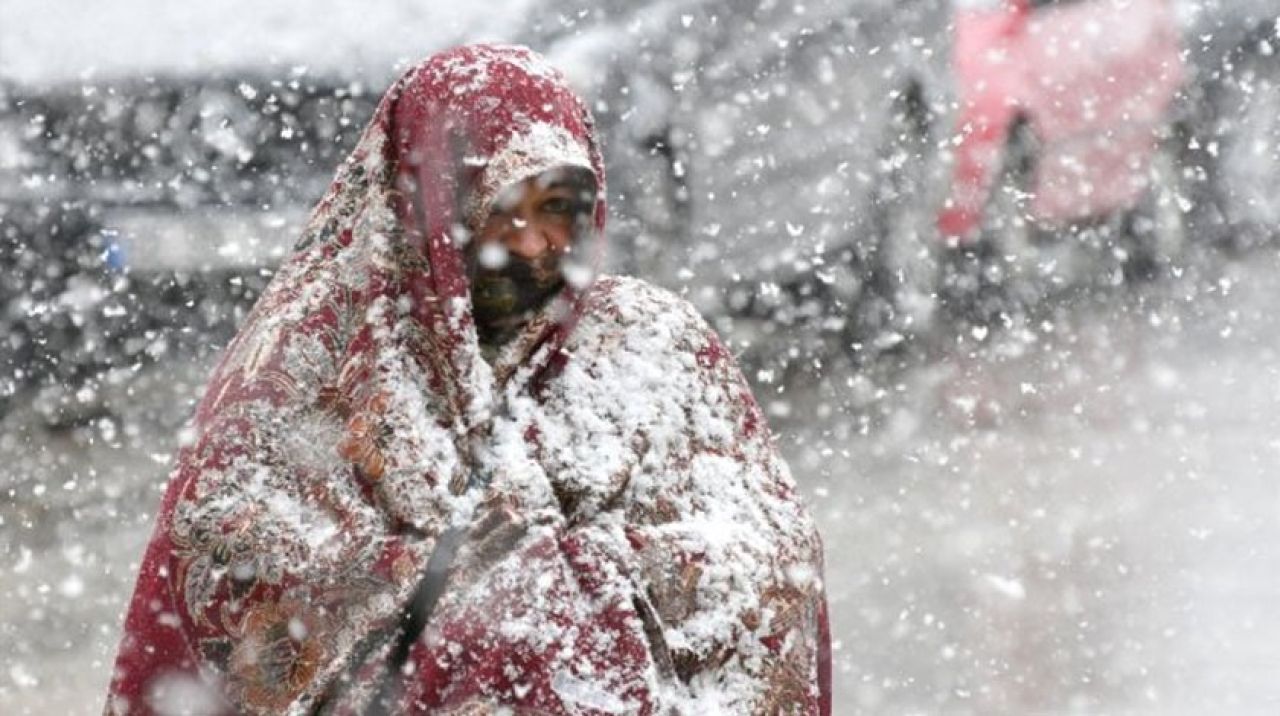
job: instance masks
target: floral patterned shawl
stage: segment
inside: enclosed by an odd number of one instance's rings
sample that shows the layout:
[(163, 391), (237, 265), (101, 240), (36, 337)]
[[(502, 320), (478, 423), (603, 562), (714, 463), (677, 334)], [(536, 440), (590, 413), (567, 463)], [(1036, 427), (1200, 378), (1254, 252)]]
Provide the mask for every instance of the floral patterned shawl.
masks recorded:
[[(386, 94), (352, 156), (343, 164), (298, 244), (215, 369), (175, 466), (129, 609), (107, 706), (107, 713), (362, 713), (384, 678), (399, 678), (398, 713), (828, 713), (830, 667), (819, 540), (747, 385), (717, 337), (684, 301), (635, 279), (604, 277), (567, 286), (490, 364), (481, 358), (471, 314), (461, 245), (501, 188), (554, 167), (586, 168), (597, 180), (592, 237), (575, 252), (588, 268), (599, 266), (605, 216), (603, 167), (589, 112), (556, 71), (523, 47), (469, 46), (435, 55), (408, 71)], [(388, 675), (387, 662), (401, 616), (440, 534), (452, 525), (469, 531), (446, 590), (403, 675)], [(519, 528), (499, 550), (484, 538), (486, 505), (501, 504)]]

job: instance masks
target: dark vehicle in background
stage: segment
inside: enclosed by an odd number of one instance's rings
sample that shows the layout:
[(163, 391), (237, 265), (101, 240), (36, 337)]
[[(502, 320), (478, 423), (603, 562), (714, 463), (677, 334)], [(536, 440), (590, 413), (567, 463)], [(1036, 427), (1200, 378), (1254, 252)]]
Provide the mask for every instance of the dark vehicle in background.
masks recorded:
[(44, 88), (5, 87), (0, 93), (0, 255), (6, 277), (0, 300), (0, 396), (31, 400), (52, 423), (73, 423), (93, 416), (104, 402), (99, 396), (142, 364), (168, 351), (204, 349), (226, 340), (289, 247), (302, 221), (363, 127), (376, 100), (359, 85), (296, 75), (279, 78), (248, 72), (222, 78), (146, 77)]
[(527, 41), (546, 50), (595, 101), (594, 111), (607, 139), (616, 263), (681, 291), (749, 353), (766, 345), (776, 367), (812, 363), (824, 344), (837, 343), (854, 354), (870, 356), (927, 332), (934, 318), (937, 243), (929, 207), (941, 199), (942, 143), (950, 136), (947, 14), (944, 0), (853, 0), (798, 3), (675, 1), (583, 7), (578, 23), (534, 29)]
[[(950, 136), (946, 0), (821, 0), (809, 3), (730, 3), (701, 0), (577, 3), (548, 0), (529, 9), (526, 42), (550, 55), (589, 95), (608, 146), (614, 268), (644, 274), (684, 293), (744, 348), (782, 350), (781, 367), (808, 362), (828, 343), (867, 357), (910, 341), (934, 322), (937, 249), (930, 209), (942, 197), (943, 144)], [(0, 166), (0, 232), (9, 273), (2, 313), (8, 339), (0, 348), (4, 394), (39, 398), (51, 420), (72, 421), (96, 408), (95, 391), (103, 381), (167, 351), (218, 345), (250, 305), (372, 110), (373, 98), (358, 85), (333, 79), (247, 71), (212, 77), (139, 77), (35, 89), (8, 87), (0, 120), (0, 143), (22, 158)]]
[(1280, 4), (1272, 0), (1179, 0), (1192, 77), (1188, 85), (1186, 115), (1194, 131), (1192, 150), (1196, 151), (1197, 188), (1196, 199), (1203, 232), (1231, 248), (1248, 248), (1274, 239), (1280, 232), (1280, 201), (1276, 201), (1276, 187), (1280, 185)]

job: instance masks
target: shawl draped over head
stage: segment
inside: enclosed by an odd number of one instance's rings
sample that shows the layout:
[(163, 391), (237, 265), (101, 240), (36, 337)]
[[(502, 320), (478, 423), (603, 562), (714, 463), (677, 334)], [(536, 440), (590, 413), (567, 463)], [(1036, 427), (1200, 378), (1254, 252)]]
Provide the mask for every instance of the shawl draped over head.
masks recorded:
[[(639, 280), (579, 273), (490, 362), (482, 359), (470, 310), (463, 245), (501, 188), (556, 167), (590, 171), (597, 193), (589, 231), (572, 254), (590, 272), (600, 265), (605, 215), (603, 165), (590, 113), (559, 73), (526, 48), (470, 45), (438, 54), (407, 71), (391, 88), (284, 264), (213, 372), (169, 482), (130, 604), (106, 709), (110, 714), (229, 713), (263, 714), (362, 713), (385, 678), (399, 679), (396, 713), (666, 714), (671, 713), (827, 713), (830, 699), (829, 635), (821, 579), (821, 544), (747, 384), (720, 341), (685, 301)], [(388, 675), (387, 660), (403, 613), (440, 534), (452, 527), (468, 530), (446, 589), (401, 675)], [(495, 550), (488, 522), (503, 514), (508, 539)]]

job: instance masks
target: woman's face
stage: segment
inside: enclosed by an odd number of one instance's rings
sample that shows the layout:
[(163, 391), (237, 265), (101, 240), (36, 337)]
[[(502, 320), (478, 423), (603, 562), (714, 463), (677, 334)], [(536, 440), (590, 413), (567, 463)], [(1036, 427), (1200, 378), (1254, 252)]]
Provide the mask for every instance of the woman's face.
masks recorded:
[(500, 194), (467, 250), (473, 312), (483, 342), (499, 341), (522, 323), (529, 312), (541, 306), (565, 285), (563, 270), (573, 249), (575, 240), (589, 219), (592, 195), (579, 175), (563, 171), (550, 171), (510, 186)]
[(499, 247), (511, 256), (531, 262), (544, 261), (549, 254), (562, 255), (570, 250), (576, 229), (576, 222), (582, 206), (579, 187), (562, 178), (557, 178), (554, 173), (546, 173), (513, 185), (500, 193), (476, 237), (478, 251), (491, 254), (493, 247)]

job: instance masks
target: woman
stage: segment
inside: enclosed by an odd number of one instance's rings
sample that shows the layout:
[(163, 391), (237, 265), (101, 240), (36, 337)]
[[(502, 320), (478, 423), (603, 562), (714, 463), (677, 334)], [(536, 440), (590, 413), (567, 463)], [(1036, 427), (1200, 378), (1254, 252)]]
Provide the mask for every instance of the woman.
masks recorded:
[(179, 455), (130, 606), (107, 709), (108, 713), (469, 713), (828, 713), (829, 653), (819, 540), (744, 380), (719, 340), (684, 301), (635, 279), (593, 276), (602, 256), (606, 208), (602, 164), (590, 114), (557, 72), (523, 48), (471, 46), (435, 55), (409, 71), (391, 88), (286, 262), (215, 370), (195, 417), (195, 439)]

